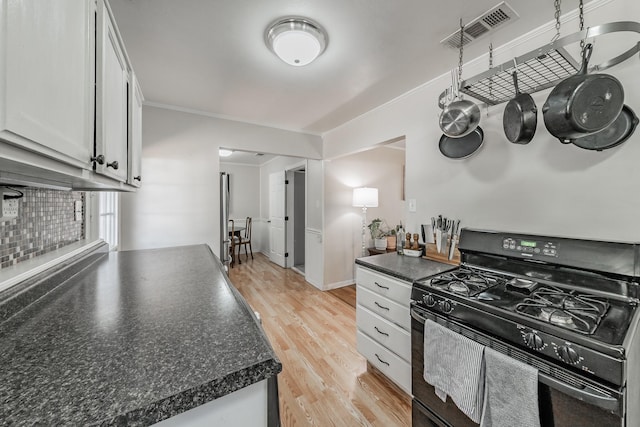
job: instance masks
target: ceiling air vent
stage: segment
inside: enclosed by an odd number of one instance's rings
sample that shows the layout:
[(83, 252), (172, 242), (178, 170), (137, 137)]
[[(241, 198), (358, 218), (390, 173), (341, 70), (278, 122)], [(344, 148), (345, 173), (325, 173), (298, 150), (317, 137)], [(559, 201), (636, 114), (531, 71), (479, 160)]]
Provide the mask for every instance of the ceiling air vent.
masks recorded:
[[(518, 19), (519, 15), (506, 2), (502, 2), (471, 21), (464, 26), (463, 43), (464, 46), (479, 38), (493, 31), (497, 28), (506, 23), (512, 22)], [(453, 33), (441, 41), (440, 43), (451, 48), (460, 49), (460, 32), (458, 30)]]

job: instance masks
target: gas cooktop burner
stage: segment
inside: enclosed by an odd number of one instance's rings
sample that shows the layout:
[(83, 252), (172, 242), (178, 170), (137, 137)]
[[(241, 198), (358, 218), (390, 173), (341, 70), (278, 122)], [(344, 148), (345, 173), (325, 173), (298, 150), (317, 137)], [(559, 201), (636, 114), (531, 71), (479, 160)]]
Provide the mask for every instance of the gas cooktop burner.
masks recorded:
[(430, 286), (440, 289), (447, 290), (456, 294), (467, 296), (473, 296), (498, 283), (500, 279), (485, 272), (476, 271), (462, 267), (458, 269), (438, 276), (431, 279)]
[(579, 294), (573, 291), (568, 292), (551, 286), (547, 286), (534, 291), (530, 296), (516, 306), (516, 312), (568, 329), (585, 334), (593, 334), (609, 307), (608, 300), (589, 295)]

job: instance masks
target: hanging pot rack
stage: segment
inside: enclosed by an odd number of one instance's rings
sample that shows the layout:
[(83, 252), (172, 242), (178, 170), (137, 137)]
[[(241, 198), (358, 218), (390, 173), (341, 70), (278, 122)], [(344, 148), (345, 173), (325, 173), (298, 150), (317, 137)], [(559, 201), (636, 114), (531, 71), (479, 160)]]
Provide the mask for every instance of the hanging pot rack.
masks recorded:
[[(565, 48), (569, 44), (607, 34), (618, 32), (631, 32), (640, 33), (640, 23), (632, 21), (621, 21), (608, 23), (593, 27), (568, 35), (490, 69), (469, 79), (463, 80), (460, 84), (460, 92), (470, 96), (488, 105), (496, 105), (510, 100), (515, 96), (515, 92), (512, 80), (512, 74), (518, 67), (518, 76), (520, 91), (528, 93), (535, 93), (554, 86), (563, 80), (575, 74), (580, 67), (580, 62), (573, 58)], [(589, 67), (589, 72), (599, 72), (619, 64), (632, 57), (640, 51), (640, 41), (625, 52), (603, 63)], [(445, 105), (447, 90), (439, 95), (439, 105)]]

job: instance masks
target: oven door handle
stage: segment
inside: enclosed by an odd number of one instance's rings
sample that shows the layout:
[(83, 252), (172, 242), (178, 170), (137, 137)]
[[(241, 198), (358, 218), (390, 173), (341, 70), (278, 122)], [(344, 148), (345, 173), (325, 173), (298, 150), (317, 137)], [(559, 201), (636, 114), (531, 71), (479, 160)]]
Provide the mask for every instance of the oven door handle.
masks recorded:
[(412, 307), (410, 310), (411, 317), (412, 317), (416, 320), (422, 324), (424, 324), (427, 319), (418, 313), (418, 311)]
[[(592, 387), (578, 388), (556, 379), (539, 371), (538, 376), (540, 382), (567, 395), (598, 407), (612, 412), (618, 415), (622, 415), (622, 399)], [(419, 313), (419, 309), (412, 307), (410, 311), (411, 317), (422, 324), (424, 324), (426, 318)]]
[(587, 386), (584, 388), (578, 388), (540, 372), (538, 375), (540, 382), (569, 396), (617, 414), (621, 414), (621, 400), (597, 389)]

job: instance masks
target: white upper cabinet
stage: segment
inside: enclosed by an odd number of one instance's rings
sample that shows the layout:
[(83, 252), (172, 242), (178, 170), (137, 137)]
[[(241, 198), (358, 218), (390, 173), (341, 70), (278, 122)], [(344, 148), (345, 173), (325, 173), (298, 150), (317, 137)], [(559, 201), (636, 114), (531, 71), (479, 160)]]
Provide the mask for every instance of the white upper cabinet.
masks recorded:
[(109, 8), (106, 2), (99, 0), (97, 7), (97, 31), (96, 54), (97, 58), (96, 87), (96, 172), (107, 175), (121, 181), (127, 181), (128, 163), (128, 140), (129, 136), (128, 123), (129, 118), (128, 103), (130, 68), (120, 40)]
[(141, 110), (143, 98), (107, 0), (0, 0), (0, 182), (29, 185), (41, 185), (84, 190), (132, 191), (141, 184)]
[(92, 169), (91, 158), (93, 153), (94, 55), (94, 3), (90, 1), (66, 0), (47, 1), (37, 0), (0, 0), (0, 74), (2, 78), (0, 86), (0, 140), (81, 168)]
[(137, 80), (134, 73), (131, 72), (129, 97), (130, 101), (129, 114), (129, 169), (127, 182), (131, 185), (139, 187), (142, 181), (141, 168), (141, 161), (142, 155), (141, 151), (142, 143), (142, 105), (144, 98)]

